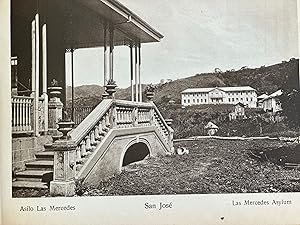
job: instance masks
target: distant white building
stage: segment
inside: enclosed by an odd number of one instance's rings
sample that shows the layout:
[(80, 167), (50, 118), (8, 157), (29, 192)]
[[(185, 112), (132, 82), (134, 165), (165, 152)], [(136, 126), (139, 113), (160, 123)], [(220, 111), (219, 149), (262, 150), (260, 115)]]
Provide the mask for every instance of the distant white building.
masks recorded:
[(191, 88), (184, 90), (181, 94), (181, 100), (182, 106), (200, 105), (205, 104), (234, 104), (241, 103), (249, 107), (249, 108), (253, 108), (257, 107), (257, 90), (249, 86), (241, 86), (239, 87), (226, 87), (204, 88)]
[(263, 108), (263, 100), (269, 97), (267, 94), (263, 94), (259, 96), (258, 95), (257, 100), (258, 104), (257, 107), (259, 108)]
[(277, 112), (282, 110), (281, 103), (278, 97), (282, 95), (282, 90), (278, 90), (267, 97), (263, 99), (262, 103), (262, 107), (264, 111), (273, 112)]

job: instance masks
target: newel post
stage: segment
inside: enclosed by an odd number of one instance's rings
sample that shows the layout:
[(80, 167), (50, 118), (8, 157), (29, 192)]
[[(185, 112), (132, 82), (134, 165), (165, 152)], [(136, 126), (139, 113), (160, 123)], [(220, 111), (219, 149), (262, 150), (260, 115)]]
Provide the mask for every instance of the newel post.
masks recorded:
[(47, 88), (49, 89), (48, 90), (50, 95), (50, 99), (48, 103), (48, 128), (49, 134), (51, 134), (53, 136), (57, 136), (59, 135), (58, 130), (58, 122), (62, 119), (63, 105), (63, 104), (60, 99), (61, 92), (62, 88), (57, 85), (57, 81), (55, 80), (54, 80), (51, 82), (52, 86)]
[(174, 137), (174, 131), (172, 127), (171, 128), (173, 120), (171, 119), (165, 119), (165, 120), (167, 124), (169, 129), (168, 128), (169, 132), (168, 139), (168, 143), (170, 147), (171, 153), (175, 152), (174, 151), (173, 141)]
[(74, 122), (68, 121), (62, 121), (58, 123), (59, 127), (58, 130), (63, 133), (62, 137), (54, 142), (52, 146), (54, 153), (54, 166), (53, 181), (50, 182), (50, 192), (51, 196), (75, 196), (75, 184), (76, 162), (76, 147), (75, 142), (71, 140), (69, 136), (67, 135), (70, 130), (71, 132)]

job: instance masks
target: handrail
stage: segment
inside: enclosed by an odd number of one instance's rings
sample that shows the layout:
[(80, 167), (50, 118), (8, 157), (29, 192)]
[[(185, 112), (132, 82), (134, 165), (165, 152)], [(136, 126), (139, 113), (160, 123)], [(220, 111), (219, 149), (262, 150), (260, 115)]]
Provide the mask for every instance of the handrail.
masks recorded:
[[(173, 131), (167, 124), (154, 103), (150, 102), (146, 103), (142, 102), (134, 102), (123, 100), (104, 99), (99, 104), (75, 129), (69, 132), (69, 136), (76, 146), (76, 163), (80, 164), (87, 161), (94, 150), (98, 148), (101, 143), (105, 140), (106, 135), (110, 133), (110, 130), (113, 130), (143, 127), (155, 127), (164, 142), (171, 152), (173, 148)], [(83, 165), (78, 165), (77, 172), (79, 172)]]
[(98, 105), (74, 130), (72, 130), (69, 134), (73, 141), (75, 141), (75, 144), (78, 144), (88, 133), (104, 115), (109, 109), (112, 104), (113, 99), (103, 99)]

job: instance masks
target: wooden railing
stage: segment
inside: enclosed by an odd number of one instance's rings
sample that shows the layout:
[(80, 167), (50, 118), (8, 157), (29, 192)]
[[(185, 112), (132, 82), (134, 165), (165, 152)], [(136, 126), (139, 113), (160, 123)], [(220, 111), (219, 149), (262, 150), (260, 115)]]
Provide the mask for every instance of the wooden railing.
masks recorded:
[(32, 116), (33, 112), (33, 98), (31, 97), (19, 96), (15, 96), (13, 97), (12, 98), (12, 132), (15, 133), (26, 133), (33, 132)]
[(104, 99), (76, 128), (69, 133), (69, 135), (76, 146), (76, 164), (77, 162), (76, 170), (79, 171), (92, 153), (101, 142), (110, 129), (118, 129), (136, 127), (155, 126), (165, 144), (169, 146), (169, 150), (173, 148), (173, 130), (168, 126), (160, 113), (154, 104), (155, 103), (142, 103), (120, 100)]

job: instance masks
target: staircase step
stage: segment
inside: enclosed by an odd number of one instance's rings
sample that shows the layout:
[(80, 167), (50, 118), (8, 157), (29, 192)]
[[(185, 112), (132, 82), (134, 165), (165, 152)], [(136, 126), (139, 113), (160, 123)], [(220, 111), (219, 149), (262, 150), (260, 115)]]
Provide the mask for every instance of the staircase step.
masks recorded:
[(53, 161), (54, 157), (54, 152), (52, 151), (42, 151), (44, 152), (39, 152), (35, 154), (36, 158), (39, 160), (50, 160), (52, 159)]
[(47, 183), (43, 182), (27, 181), (13, 181), (12, 186), (14, 188), (24, 188), (41, 189), (48, 189)]
[(54, 163), (52, 159), (52, 161), (46, 160), (37, 160), (35, 161), (29, 162), (25, 164), (27, 169), (29, 170), (32, 169), (49, 170), (53, 170), (53, 167)]

